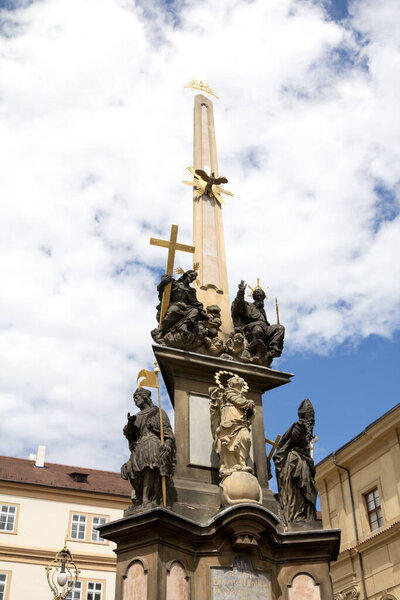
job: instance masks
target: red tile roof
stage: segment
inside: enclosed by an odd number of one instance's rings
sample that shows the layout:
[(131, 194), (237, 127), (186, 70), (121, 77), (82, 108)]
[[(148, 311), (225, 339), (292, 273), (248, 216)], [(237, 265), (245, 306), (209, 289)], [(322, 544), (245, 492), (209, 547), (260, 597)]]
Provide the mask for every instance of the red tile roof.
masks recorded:
[[(51, 463), (45, 463), (45, 467), (35, 467), (35, 462), (32, 460), (10, 457), (0, 456), (0, 481), (5, 481), (37, 485), (67, 489), (116, 495), (129, 497), (131, 493), (131, 487), (128, 481), (123, 480), (119, 473)], [(87, 483), (79, 482), (70, 477), (71, 473), (87, 474)]]

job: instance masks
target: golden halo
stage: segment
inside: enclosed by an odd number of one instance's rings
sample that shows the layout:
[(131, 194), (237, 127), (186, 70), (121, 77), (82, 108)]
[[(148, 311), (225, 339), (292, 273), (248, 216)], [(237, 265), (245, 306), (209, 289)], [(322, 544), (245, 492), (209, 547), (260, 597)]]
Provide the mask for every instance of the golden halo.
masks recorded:
[(220, 380), (221, 375), (228, 375), (236, 377), (240, 379), (243, 383), (243, 391), (244, 393), (248, 391), (249, 387), (246, 381), (241, 377), (237, 374), (230, 371), (222, 370), (221, 370), (216, 373), (214, 377), (217, 384), (220, 389), (226, 389), (223, 385)]

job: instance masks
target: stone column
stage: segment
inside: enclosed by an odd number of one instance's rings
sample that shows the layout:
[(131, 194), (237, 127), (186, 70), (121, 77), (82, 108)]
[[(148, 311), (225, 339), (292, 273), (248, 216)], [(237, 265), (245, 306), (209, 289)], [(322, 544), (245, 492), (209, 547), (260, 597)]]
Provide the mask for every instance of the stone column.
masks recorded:
[[(199, 263), (199, 277), (195, 284), (198, 298), (205, 306), (216, 304), (221, 308), (222, 325), (221, 330), (227, 336), (233, 329), (230, 313), (228, 284), (221, 205), (214, 199), (205, 195), (198, 199), (194, 199), (193, 218), (194, 244), (195, 248), (194, 261)], [(195, 96), (194, 115), (194, 169), (204, 169), (210, 175), (212, 171), (218, 176), (218, 169), (213, 108), (213, 103), (201, 93)]]

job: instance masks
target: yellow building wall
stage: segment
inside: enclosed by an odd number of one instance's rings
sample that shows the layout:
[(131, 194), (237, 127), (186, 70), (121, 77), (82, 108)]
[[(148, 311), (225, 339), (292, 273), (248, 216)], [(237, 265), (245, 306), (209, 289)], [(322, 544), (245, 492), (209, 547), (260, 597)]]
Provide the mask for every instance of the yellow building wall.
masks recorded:
[[(355, 598), (364, 599), (360, 560), (361, 555), (364, 571), (365, 586), (369, 600), (382, 600), (393, 597), (400, 600), (400, 405), (389, 414), (385, 415), (363, 433), (336, 453), (336, 462), (350, 470), (359, 543), (357, 544), (348, 477), (344, 470), (335, 466), (333, 456), (329, 457), (317, 466), (316, 480), (320, 495), (322, 517), (324, 528), (338, 528), (342, 529), (340, 553), (337, 562), (331, 565), (331, 572), (336, 600), (346, 600)], [(378, 488), (384, 524), (373, 532), (370, 527), (365, 499), (365, 495), (374, 488)]]
[[(118, 519), (123, 516), (123, 511), (119, 509), (95, 506), (89, 503), (66, 502), (37, 498), (23, 497), (15, 495), (0, 494), (0, 502), (7, 504), (19, 504), (18, 530), (13, 543), (26, 546), (37, 546), (49, 548), (57, 548), (62, 547), (65, 535), (69, 528), (69, 520), (71, 512), (108, 516), (109, 521)], [(113, 555), (112, 549), (116, 546), (112, 542), (100, 543), (91, 543), (70, 540), (67, 545), (71, 551), (98, 553), (108, 553)], [(0, 543), (8, 543), (7, 539), (11, 534), (0, 532)]]
[[(53, 489), (19, 485), (10, 485), (0, 481), (0, 504), (19, 505), (18, 515), (15, 533), (0, 532), (0, 572), (11, 572), (8, 600), (41, 600), (52, 597), (47, 581), (45, 568), (64, 545), (64, 539), (67, 532), (67, 547), (71, 551), (80, 571), (79, 579), (83, 581), (101, 581), (103, 585), (103, 600), (113, 600), (115, 588), (115, 555), (113, 551), (115, 545), (111, 542), (84, 542), (70, 539), (70, 517), (73, 512), (86, 514), (107, 516), (109, 521), (122, 518), (124, 506), (129, 506), (129, 498), (125, 498), (94, 494), (71, 493)], [(13, 493), (8, 490), (11, 486)]]
[[(17, 563), (5, 561), (1, 561), (0, 567), (0, 571), (8, 571), (12, 572), (8, 600), (43, 600), (52, 598), (52, 594), (47, 582), (45, 567), (41, 565), (35, 565), (24, 563)], [(92, 581), (102, 581), (104, 589), (103, 600), (113, 600), (115, 589), (115, 573), (100, 572), (92, 570), (82, 570), (79, 575), (79, 579), (84, 579)]]

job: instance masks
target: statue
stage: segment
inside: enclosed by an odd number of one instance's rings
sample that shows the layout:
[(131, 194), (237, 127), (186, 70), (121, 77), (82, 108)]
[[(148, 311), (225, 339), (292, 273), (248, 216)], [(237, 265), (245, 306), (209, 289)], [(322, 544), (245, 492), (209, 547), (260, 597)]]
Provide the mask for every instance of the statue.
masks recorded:
[(252, 362), (252, 358), (250, 353), (248, 350), (248, 343), (242, 332), (235, 331), (237, 332), (233, 332), (227, 340), (225, 346), (225, 350), (226, 354), (222, 357), (232, 360), (236, 359), (245, 362)]
[(207, 329), (207, 334), (204, 340), (204, 345), (212, 356), (219, 356), (225, 349), (224, 341), (218, 335), (222, 324), (221, 315), (221, 308), (217, 305), (209, 305), (206, 310), (207, 314), (207, 320), (205, 324)]
[(201, 345), (207, 334), (207, 330), (204, 323), (208, 320), (208, 316), (202, 304), (197, 299), (195, 290), (190, 284), (197, 278), (197, 271), (190, 269), (182, 274), (176, 281), (172, 276), (164, 274), (157, 288), (160, 302), (157, 307), (157, 321), (160, 321), (160, 316), (162, 297), (166, 286), (171, 282), (171, 292), (169, 305), (159, 328), (155, 329), (151, 332), (154, 341), (159, 344), (189, 349), (194, 348)]
[(224, 176), (220, 177), (215, 177), (215, 173), (213, 171), (210, 176), (203, 170), (199, 169), (195, 169), (195, 174), (199, 176), (202, 180), (206, 182), (206, 186), (204, 190), (204, 194), (208, 195), (209, 197), (213, 197), (213, 185), (218, 186), (222, 184), (228, 183), (228, 180)]
[(274, 460), (278, 485), (280, 503), (285, 524), (295, 523), (300, 524), (316, 520), (316, 505), (317, 491), (314, 479), (315, 473), (315, 465), (310, 453), (310, 443), (313, 437), (313, 429), (315, 421), (314, 409), (309, 399), (305, 399), (300, 405), (298, 411), (299, 420), (290, 427), (279, 441), (273, 460)]
[(165, 444), (161, 445), (160, 436), (160, 423), (159, 408), (152, 403), (151, 393), (148, 389), (142, 388), (136, 390), (133, 396), (134, 402), (140, 411), (134, 415), (128, 414), (128, 420), (123, 430), (124, 435), (128, 440), (131, 453), (129, 460), (121, 467), (121, 475), (123, 479), (129, 479), (133, 489), (132, 494), (133, 506), (140, 506), (144, 507), (155, 504), (161, 504), (162, 498), (161, 476), (166, 478), (167, 488), (171, 481), (175, 466), (175, 458), (176, 452), (174, 435), (167, 414), (162, 410), (162, 417), (164, 440)]
[[(218, 386), (209, 387), (211, 431), (214, 441), (214, 447), (220, 459), (219, 475), (223, 479), (220, 484), (222, 501), (226, 504), (233, 504), (246, 501), (255, 502), (260, 502), (261, 494), (261, 489), (256, 478), (252, 474), (252, 469), (247, 463), (249, 458), (251, 445), (250, 428), (255, 416), (255, 405), (253, 400), (246, 398), (245, 393), (248, 389), (248, 385), (243, 378), (233, 373), (225, 371), (219, 371), (215, 376)], [(222, 374), (229, 376), (225, 388), (219, 381)], [(246, 488), (246, 498), (241, 497), (242, 490)]]
[(269, 323), (264, 308), (265, 292), (260, 288), (255, 288), (252, 295), (254, 303), (245, 302), (244, 297), (246, 285), (242, 279), (238, 287), (237, 295), (231, 306), (231, 311), (235, 332), (242, 332), (248, 343), (248, 350), (252, 356), (253, 362), (270, 366), (274, 358), (280, 356), (283, 350), (284, 334), (284, 328), (281, 324), (271, 325)]

